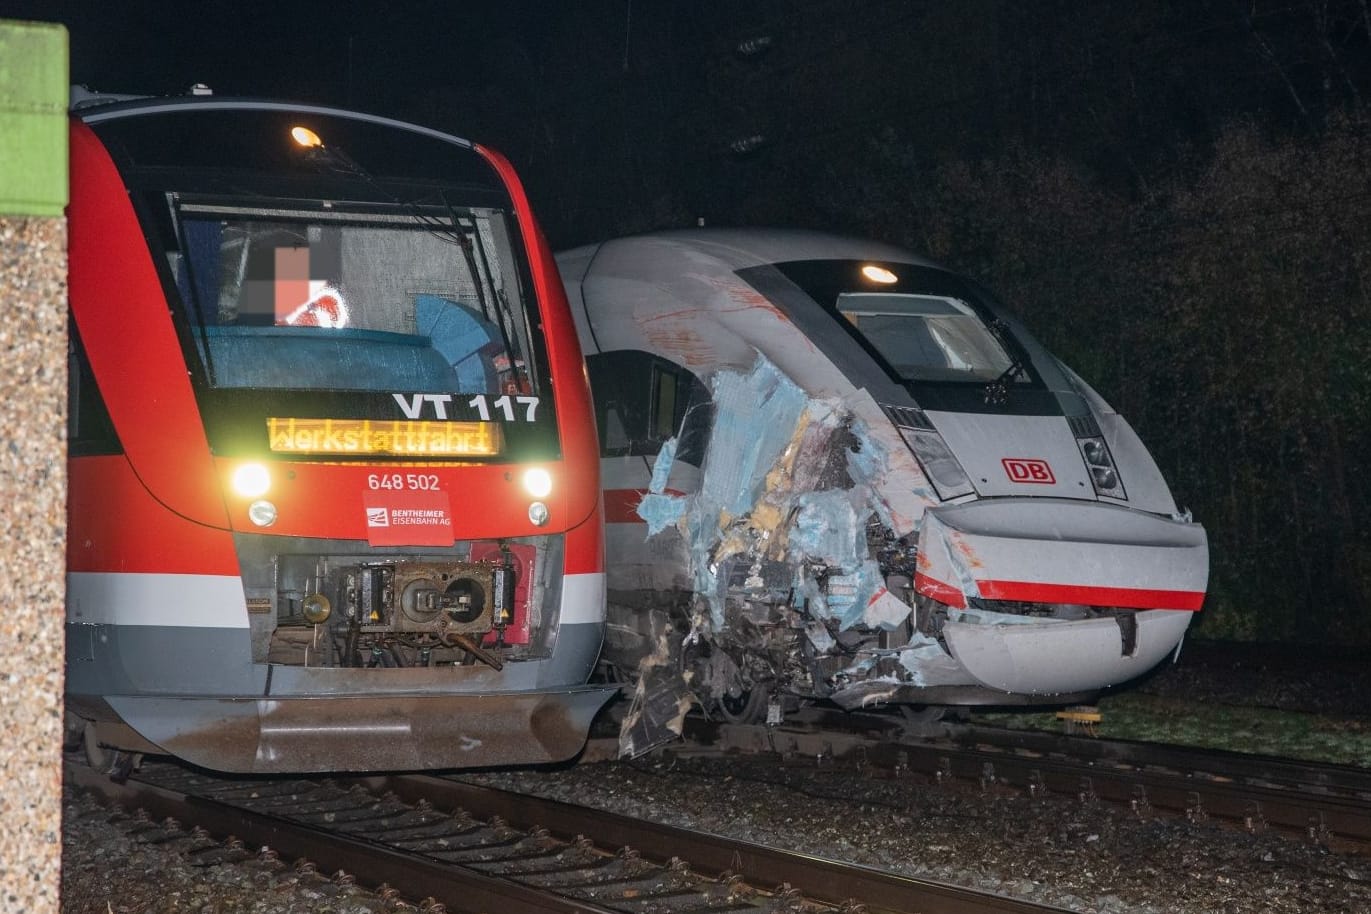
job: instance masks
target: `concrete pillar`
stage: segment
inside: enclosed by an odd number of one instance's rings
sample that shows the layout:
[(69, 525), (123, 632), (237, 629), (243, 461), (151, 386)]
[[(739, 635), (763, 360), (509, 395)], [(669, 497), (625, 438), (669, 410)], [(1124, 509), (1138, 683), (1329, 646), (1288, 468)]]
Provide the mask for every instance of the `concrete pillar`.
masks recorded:
[(68, 46), (66, 29), (58, 25), (0, 20), (0, 786), (0, 910), (52, 914), (59, 911), (61, 824), (61, 766), (66, 524), (66, 239)]

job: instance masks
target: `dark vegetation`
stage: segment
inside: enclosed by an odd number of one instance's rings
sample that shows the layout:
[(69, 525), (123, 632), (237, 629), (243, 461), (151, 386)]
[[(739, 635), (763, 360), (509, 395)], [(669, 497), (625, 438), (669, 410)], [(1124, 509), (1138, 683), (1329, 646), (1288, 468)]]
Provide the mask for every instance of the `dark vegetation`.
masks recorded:
[[(919, 249), (988, 283), (1058, 353), (1134, 423), (1184, 502), (1209, 529), (1213, 551), (1211, 594), (1198, 632), (1204, 636), (1371, 644), (1371, 493), (1364, 456), (1371, 445), (1371, 11), (1366, 0), (768, 0), (595, 0), (574, 4), (511, 3), (479, 20), (467, 4), (404, 4), (377, 17), (368, 4), (329, 4), (286, 26), (253, 20), (253, 67), (245, 69), (242, 42), (208, 54), (212, 38), (248, 23), (233, 4), (197, 12), (199, 40), (180, 42), (174, 83), (109, 87), (131, 91), (173, 91), (191, 74), (229, 92), (286, 95), (364, 107), (445, 127), (502, 149), (520, 168), (554, 246), (565, 247), (634, 231), (696, 223), (805, 226), (878, 237)], [(127, 43), (111, 48), (73, 33), (73, 64), (94, 53), (97, 67), (141, 59)], [(290, 54), (311, 62), (289, 71), (260, 64)]]
[(539, 45), (509, 40), (509, 73), (484, 88), (426, 100), (435, 119), (474, 109), (525, 169), (554, 243), (567, 245), (640, 229), (710, 223), (799, 225), (881, 237), (920, 249), (987, 282), (1140, 430), (1184, 502), (1209, 529), (1213, 550), (1212, 592), (1198, 632), (1209, 637), (1371, 642), (1371, 493), (1364, 456), (1371, 447), (1371, 245), (1371, 15), (1366, 0), (1267, 0), (926, 3), (832, 2), (714, 4), (715, 20), (665, 4), (606, 4), (600, 16), (569, 17), (555, 39)]

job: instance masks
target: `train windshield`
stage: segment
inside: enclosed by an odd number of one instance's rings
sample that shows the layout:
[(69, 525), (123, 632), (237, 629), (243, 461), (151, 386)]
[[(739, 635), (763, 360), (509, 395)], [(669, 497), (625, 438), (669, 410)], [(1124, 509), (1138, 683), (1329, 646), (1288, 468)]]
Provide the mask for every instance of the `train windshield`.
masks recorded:
[(509, 234), (500, 212), (491, 210), (383, 212), (374, 207), (349, 212), (336, 207), (306, 211), (174, 203), (180, 243), (167, 257), (189, 317), (207, 381), (212, 388), (529, 394), (535, 390), (529, 325), (523, 309)]
[(837, 311), (869, 346), (877, 351), (903, 381), (992, 381), (1002, 377), (1014, 366), (1014, 359), (967, 302), (951, 297), (914, 294), (849, 293), (838, 296)]

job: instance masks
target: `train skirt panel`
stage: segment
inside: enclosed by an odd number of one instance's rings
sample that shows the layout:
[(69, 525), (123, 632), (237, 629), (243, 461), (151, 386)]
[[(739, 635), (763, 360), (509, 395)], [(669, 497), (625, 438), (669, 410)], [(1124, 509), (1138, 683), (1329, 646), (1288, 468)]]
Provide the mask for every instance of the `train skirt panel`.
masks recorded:
[(942, 627), (951, 654), (977, 682), (992, 690), (1012, 694), (1052, 696), (1094, 691), (1139, 677), (1178, 650), (1191, 618), (1191, 613), (1162, 610), (1144, 610), (1127, 617), (1035, 622), (1016, 617), (1009, 621), (982, 618), (961, 622), (955, 612)]

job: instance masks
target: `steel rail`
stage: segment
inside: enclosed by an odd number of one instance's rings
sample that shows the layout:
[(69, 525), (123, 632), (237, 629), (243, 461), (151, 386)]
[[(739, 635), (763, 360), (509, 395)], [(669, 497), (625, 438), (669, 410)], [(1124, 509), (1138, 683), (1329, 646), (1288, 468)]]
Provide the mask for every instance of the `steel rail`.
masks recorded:
[[(712, 836), (636, 820), (614, 814), (429, 776), (406, 776), (313, 780), (218, 777), (169, 765), (151, 766), (135, 775), (150, 779), (117, 784), (91, 769), (67, 763), (68, 784), (89, 789), (122, 806), (141, 808), (156, 819), (169, 816), (221, 836), (234, 835), (249, 844), (270, 847), (282, 858), (305, 857), (324, 870), (344, 869), (368, 886), (391, 885), (413, 897), (430, 896), (454, 911), (607, 912), (637, 911), (647, 902), (657, 911), (792, 911), (805, 901), (813, 911), (829, 905), (845, 911), (956, 914), (1067, 914), (1065, 909)], [(460, 820), (488, 819), (499, 829), (522, 826), (527, 833), (567, 839), (566, 849), (586, 846), (580, 835), (594, 840), (600, 859), (658, 861), (652, 872), (610, 873), (607, 883), (624, 885), (624, 894), (583, 900), (562, 895), (556, 885), (537, 887), (538, 867), (522, 872), (520, 862), (558, 856), (544, 845), (530, 856), (487, 856), (478, 851), (525, 843), (505, 836), (491, 845), (468, 845), (479, 853), (463, 862), (445, 862), (424, 849), (389, 843), (381, 835), (396, 828), (413, 836), (416, 829), (400, 821), (422, 812), (425, 830), (441, 817), (439, 806), (461, 807)], [(580, 867), (551, 863), (552, 871), (572, 874), (571, 888), (594, 884), (573, 873)], [(727, 895), (699, 894), (701, 878), (710, 874), (726, 878), (707, 882)], [(671, 886), (672, 876), (695, 872), (696, 888)], [(751, 886), (735, 899), (730, 888), (738, 879)], [(450, 844), (444, 852), (463, 853)]]
[(754, 885), (788, 884), (807, 896), (836, 906), (855, 899), (870, 912), (934, 912), (946, 914), (1062, 914), (1064, 909), (919, 878), (903, 876), (859, 865), (837, 862), (806, 854), (642, 820), (608, 812), (433, 776), (412, 775), (361, 779), (357, 782), (376, 790), (388, 791), (407, 801), (458, 806), (479, 817), (500, 816), (516, 827), (542, 826), (554, 835), (569, 839), (584, 833), (611, 846), (632, 846), (647, 857), (665, 861), (675, 856), (689, 861), (693, 869), (716, 876), (732, 872)]
[(613, 910), (454, 865), (408, 854), (377, 843), (344, 836), (236, 807), (224, 802), (192, 796), (132, 779), (120, 784), (86, 766), (64, 764), (64, 779), (70, 784), (91, 791), (124, 808), (142, 808), (155, 818), (174, 817), (183, 822), (199, 825), (217, 837), (236, 836), (248, 845), (274, 848), (283, 858), (308, 858), (326, 871), (343, 870), (352, 874), (372, 889), (386, 882), (416, 900), (431, 896), (453, 912), (519, 911), (534, 914), (613, 914)]
[(1257, 830), (1270, 826), (1303, 833), (1318, 840), (1343, 839), (1363, 845), (1371, 841), (1371, 794), (1366, 793), (1367, 779), (1361, 770), (1316, 763), (1307, 766), (1290, 759), (1266, 759), (1228, 752), (1216, 753), (1173, 746), (1102, 741), (978, 728), (955, 731), (951, 740), (901, 741), (889, 731), (873, 734), (808, 727), (714, 724), (693, 727), (694, 737), (711, 752), (730, 749), (823, 759), (842, 757), (894, 772), (916, 773), (938, 780), (957, 780), (1009, 786), (1035, 794), (1043, 792), (1126, 805), (1143, 815), (1161, 809), (1193, 819), (1220, 818)]
[(1058, 754), (1108, 764), (1167, 769), (1268, 785), (1282, 785), (1301, 790), (1371, 797), (1371, 769), (1248, 753), (1127, 740), (1072, 736), (1058, 733), (969, 725), (953, 727), (949, 737), (952, 741), (968, 747), (985, 744), (1039, 754)]

